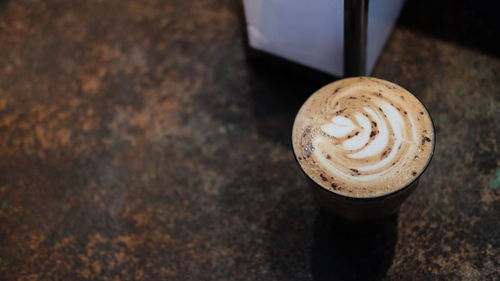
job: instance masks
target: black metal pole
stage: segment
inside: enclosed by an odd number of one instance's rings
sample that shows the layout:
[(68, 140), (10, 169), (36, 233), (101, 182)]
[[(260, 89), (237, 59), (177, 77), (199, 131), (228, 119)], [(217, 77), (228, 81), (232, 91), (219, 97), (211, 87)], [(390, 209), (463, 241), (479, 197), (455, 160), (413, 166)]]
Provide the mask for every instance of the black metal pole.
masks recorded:
[(366, 54), (367, 38), (368, 4), (369, 0), (344, 0), (344, 77), (357, 76), (362, 76), (367, 74), (366, 69)]

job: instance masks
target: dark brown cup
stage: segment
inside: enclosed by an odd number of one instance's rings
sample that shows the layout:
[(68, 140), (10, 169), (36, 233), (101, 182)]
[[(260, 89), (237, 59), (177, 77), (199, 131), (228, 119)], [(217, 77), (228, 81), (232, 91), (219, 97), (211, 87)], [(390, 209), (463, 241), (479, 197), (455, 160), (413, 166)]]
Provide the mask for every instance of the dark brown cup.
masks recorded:
[(359, 198), (343, 196), (330, 191), (320, 186), (313, 181), (306, 175), (307, 180), (314, 197), (319, 206), (334, 216), (345, 220), (354, 222), (382, 218), (387, 217), (398, 212), (400, 206), (404, 201), (413, 191), (418, 185), (418, 180), (413, 181), (410, 185), (393, 193), (378, 197), (370, 198)]
[(352, 222), (364, 221), (385, 218), (397, 213), (401, 205), (417, 187), (419, 182), (420, 177), (424, 174), (431, 161), (434, 154), (436, 139), (434, 124), (430, 115), (429, 116), (433, 127), (434, 137), (432, 151), (426, 165), (420, 174), (408, 185), (391, 193), (376, 197), (366, 198), (350, 197), (339, 194), (324, 188), (312, 180), (302, 168), (294, 153), (297, 164), (301, 169), (309, 185), (317, 204), (326, 211), (337, 218)]

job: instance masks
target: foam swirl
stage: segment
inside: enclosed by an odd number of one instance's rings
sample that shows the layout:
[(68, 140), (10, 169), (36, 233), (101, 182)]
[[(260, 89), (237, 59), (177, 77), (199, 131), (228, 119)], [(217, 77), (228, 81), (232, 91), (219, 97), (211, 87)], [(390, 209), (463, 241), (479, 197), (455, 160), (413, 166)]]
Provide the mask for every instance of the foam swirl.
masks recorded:
[(299, 156), (301, 165), (310, 176), (323, 186), (341, 193), (350, 193), (362, 197), (379, 195), (402, 187), (420, 174), (432, 152), (433, 136), (432, 124), (424, 107), (411, 93), (392, 83), (380, 79), (362, 77), (340, 80), (321, 89), (306, 102), (297, 116), (294, 126), (294, 151), (304, 157)]

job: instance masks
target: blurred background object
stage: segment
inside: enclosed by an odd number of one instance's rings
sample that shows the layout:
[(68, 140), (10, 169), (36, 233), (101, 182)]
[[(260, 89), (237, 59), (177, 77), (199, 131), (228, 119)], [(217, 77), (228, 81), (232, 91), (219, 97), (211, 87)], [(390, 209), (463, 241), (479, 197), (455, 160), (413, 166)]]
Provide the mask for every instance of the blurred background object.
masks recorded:
[(355, 38), (363, 37), (355, 28), (357, 22), (350, 19), (359, 18), (364, 24), (359, 26), (366, 37), (358, 48), (367, 49), (350, 56), (359, 56), (366, 51), (366, 65), (359, 75), (371, 72), (380, 53), (389, 35), (405, 0), (361, 0), (348, 1), (345, 6), (348, 17), (346, 28), (351, 32), (344, 33), (344, 0), (322, 0), (311, 3), (298, 0), (289, 1), (269, 0), (245, 0), (244, 2), (248, 39), (250, 47), (273, 54), (336, 76), (344, 76), (344, 38), (348, 38), (350, 45), (346, 50), (357, 49)]

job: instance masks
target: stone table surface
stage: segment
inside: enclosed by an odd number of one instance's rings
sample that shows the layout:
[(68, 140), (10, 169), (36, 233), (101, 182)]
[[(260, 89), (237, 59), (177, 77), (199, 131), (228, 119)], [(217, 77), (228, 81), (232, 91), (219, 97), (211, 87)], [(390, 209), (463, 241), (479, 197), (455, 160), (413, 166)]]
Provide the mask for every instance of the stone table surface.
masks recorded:
[[(420, 187), (403, 205), (398, 216), (370, 227), (355, 227), (336, 222), (316, 208), (293, 156), (289, 139), (294, 115), (306, 97), (326, 82), (307, 78), (246, 59), (240, 0), (172, 1), (120, 1), (4, 0), (0, 2), (0, 252), (0, 280), (498, 280), (500, 273), (500, 171), (499, 164), (500, 106), (500, 76), (499, 33), (482, 9), (475, 9), (474, 1), (408, 1), (372, 75), (393, 81), (409, 89), (426, 104), (436, 124), (437, 145), (433, 162), (422, 178)], [(433, 18), (428, 11), (438, 11)]]

